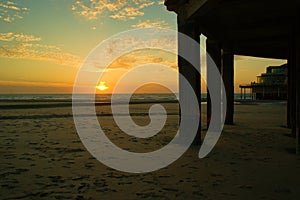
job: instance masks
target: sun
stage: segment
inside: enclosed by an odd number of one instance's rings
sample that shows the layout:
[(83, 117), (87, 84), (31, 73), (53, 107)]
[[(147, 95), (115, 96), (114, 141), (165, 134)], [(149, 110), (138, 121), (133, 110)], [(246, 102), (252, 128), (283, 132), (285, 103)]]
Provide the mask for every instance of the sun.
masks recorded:
[(96, 89), (101, 90), (99, 91), (103, 91), (106, 90), (110, 87), (106, 86), (106, 82), (100, 82), (100, 83), (97, 87), (96, 85)]

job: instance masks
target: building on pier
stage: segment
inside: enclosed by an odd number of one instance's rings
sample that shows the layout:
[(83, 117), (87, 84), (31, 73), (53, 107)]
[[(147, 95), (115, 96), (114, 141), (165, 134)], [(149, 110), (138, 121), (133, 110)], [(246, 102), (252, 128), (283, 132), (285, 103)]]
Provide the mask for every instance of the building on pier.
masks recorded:
[[(287, 64), (283, 64), (285, 65), (277, 66), (270, 66), (266, 68), (266, 73), (263, 73), (259, 76), (257, 76), (257, 80), (256, 82), (252, 82), (249, 84), (244, 84), (239, 86), (241, 90), (241, 99), (247, 99), (247, 95), (250, 99), (255, 100), (287, 100), (287, 82), (288, 84), (287, 75)], [(249, 90), (249, 93), (247, 93), (247, 90)]]

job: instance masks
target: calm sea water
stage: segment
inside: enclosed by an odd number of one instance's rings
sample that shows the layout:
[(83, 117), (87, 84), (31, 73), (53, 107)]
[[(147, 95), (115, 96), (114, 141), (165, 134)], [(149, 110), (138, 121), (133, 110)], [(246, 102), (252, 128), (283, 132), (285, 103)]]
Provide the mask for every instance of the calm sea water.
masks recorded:
[[(71, 102), (72, 100), (72, 94), (0, 94), (0, 101), (3, 102), (14, 102), (12, 101), (19, 102)], [(175, 101), (177, 98), (175, 94), (134, 94), (130, 97), (132, 101)], [(109, 103), (111, 100), (111, 94), (97, 94), (95, 99), (97, 103), (98, 102)], [(122, 101), (130, 96), (129, 94), (117, 94), (116, 97), (117, 100)], [(201, 94), (202, 101), (206, 101), (207, 95), (208, 94)], [(240, 94), (235, 94), (235, 100), (239, 100), (240, 98)], [(75, 98), (82, 98), (83, 101), (86, 97), (86, 95), (82, 95)], [(250, 94), (247, 98), (247, 99), (251, 99)]]

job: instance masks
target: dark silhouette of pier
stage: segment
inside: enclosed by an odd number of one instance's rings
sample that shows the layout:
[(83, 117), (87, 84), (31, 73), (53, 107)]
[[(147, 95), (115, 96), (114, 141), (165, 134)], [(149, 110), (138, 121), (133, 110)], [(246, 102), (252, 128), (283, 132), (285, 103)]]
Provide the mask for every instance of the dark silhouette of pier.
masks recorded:
[[(299, 19), (300, 7), (300, 0), (281, 1), (267, 0), (166, 0), (165, 4), (168, 10), (177, 13), (178, 31), (191, 37), (200, 43), (199, 37), (203, 33), (207, 38), (206, 45), (208, 53), (214, 61), (218, 68), (222, 76), (226, 91), (227, 101), (227, 110), (225, 124), (233, 124), (234, 106), (234, 55), (241, 55), (267, 58), (284, 59), (288, 60), (288, 80), (287, 127), (291, 129), (291, 134), (296, 137), (297, 145), (297, 153), (300, 154), (300, 78), (295, 78), (300, 76), (300, 23)], [(200, 77), (190, 65), (180, 57), (178, 58), (179, 72), (187, 78), (197, 94), (201, 94)], [(208, 73), (207, 78), (208, 84), (218, 81)], [(211, 104), (208, 98), (208, 120), (210, 117)], [(201, 143), (201, 131), (199, 130), (196, 143)], [(180, 51), (181, 45), (179, 40), (179, 50)], [(179, 87), (180, 93), (184, 92)]]

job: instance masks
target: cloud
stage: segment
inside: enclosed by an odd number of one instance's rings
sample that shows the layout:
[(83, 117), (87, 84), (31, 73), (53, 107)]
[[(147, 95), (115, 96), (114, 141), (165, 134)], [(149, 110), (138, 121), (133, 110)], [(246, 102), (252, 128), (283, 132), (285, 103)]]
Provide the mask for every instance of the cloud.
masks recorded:
[(37, 44), (27, 43), (19, 43), (21, 44), (13, 45), (6, 45), (0, 46), (0, 57), (10, 58), (21, 59), (19, 58), (25, 59), (38, 60), (47, 61), (62, 65), (74, 67), (78, 67), (80, 63), (80, 59), (76, 56), (69, 53), (64, 52), (58, 47), (50, 45)]
[(73, 84), (63, 83), (44, 82), (40, 82), (24, 81), (8, 81), (0, 80), (0, 85), (11, 86), (22, 86), (22, 87), (26, 86), (30, 86), (47, 87), (73, 87)]
[[(105, 70), (108, 65), (112, 69), (129, 69), (140, 64), (154, 63), (158, 63), (167, 65), (171, 67), (176, 68), (177, 64), (177, 56), (165, 56), (161, 53), (157, 54), (154, 52), (155, 58), (152, 57), (152, 51), (156, 51), (161, 50), (164, 52), (177, 52), (177, 35), (170, 33), (164, 31), (162, 32), (156, 30), (150, 31), (144, 29), (140, 29), (139, 34), (132, 34), (129, 32), (125, 32), (126, 34), (120, 37), (113, 38), (104, 43), (102, 47), (95, 50), (93, 54), (89, 57), (89, 61), (85, 64), (90, 68), (87, 70), (94, 71), (99, 71)], [(136, 51), (137, 50), (141, 51), (146, 50), (144, 54), (136, 55), (138, 54), (127, 55)], [(164, 58), (169, 58), (172, 57), (171, 61)], [(111, 62), (114, 62), (111, 67)], [(128, 56), (123, 57), (124, 55)]]
[(29, 9), (28, 8), (19, 6), (15, 3), (11, 1), (3, 1), (1, 2), (0, 3), (0, 21), (3, 21), (8, 23), (12, 22), (17, 19), (23, 19), (23, 15), (29, 11)]
[(171, 28), (167, 22), (163, 20), (157, 20), (153, 21), (149, 20), (144, 20), (146, 21), (140, 21), (136, 24), (132, 25), (133, 28), (148, 28), (152, 27), (165, 28)]
[(160, 5), (164, 5), (165, 0), (159, 0), (158, 3)]
[(119, 58), (111, 64), (108, 68), (108, 70), (123, 69), (128, 70), (138, 66), (151, 63), (154, 64), (159, 64), (167, 66), (172, 68), (177, 69), (177, 66), (176, 55), (173, 55), (173, 56), (169, 53), (163, 51), (153, 50), (143, 50), (141, 51), (133, 52), (129, 54), (123, 56)]
[(62, 65), (74, 67), (78, 67), (81, 62), (80, 58), (70, 53), (63, 52), (59, 47), (52, 45), (43, 44), (39, 43), (42, 39), (40, 37), (36, 37), (31, 35), (27, 35), (22, 33), (15, 33), (9, 32), (7, 33), (0, 33), (0, 57), (8, 58), (21, 59), (19, 58), (25, 59), (38, 60), (47, 61)]
[(6, 33), (0, 33), (0, 41), (7, 41), (12, 42), (10, 41), (26, 42), (41, 41), (41, 38), (39, 37), (35, 37), (31, 35), (27, 35), (22, 33), (18, 34), (12, 33), (13, 32), (8, 32)]
[(77, 14), (86, 18), (90, 20), (94, 20), (98, 18), (99, 16), (104, 15), (108, 16), (114, 19), (125, 20), (123, 21), (130, 19), (134, 19), (138, 16), (143, 16), (144, 14), (143, 9), (150, 6), (154, 4), (154, 2), (150, 0), (134, 0), (136, 1), (128, 0), (77, 0), (72, 6), (72, 10)]

